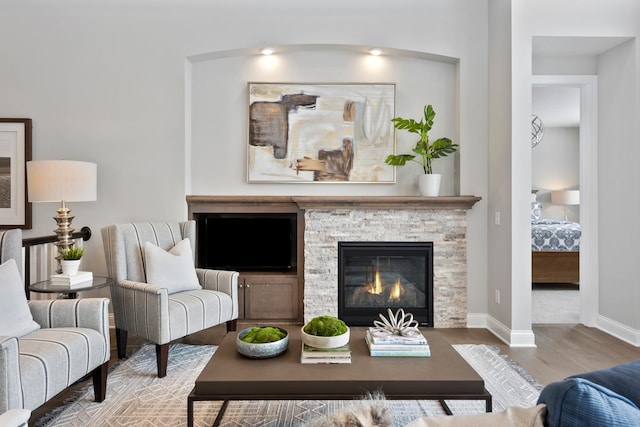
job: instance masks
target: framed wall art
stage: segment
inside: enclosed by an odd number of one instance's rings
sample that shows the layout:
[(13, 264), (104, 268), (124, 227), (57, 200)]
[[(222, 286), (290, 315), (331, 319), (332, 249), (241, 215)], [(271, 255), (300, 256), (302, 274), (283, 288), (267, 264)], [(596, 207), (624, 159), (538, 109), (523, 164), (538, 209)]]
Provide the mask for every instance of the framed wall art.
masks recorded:
[(31, 205), (28, 201), (26, 186), (26, 162), (31, 160), (32, 119), (0, 119), (0, 228), (31, 228)]
[(395, 168), (384, 164), (385, 157), (395, 152), (395, 135), (392, 120), (395, 112), (395, 84), (382, 83), (350, 84), (253, 83), (249, 82), (249, 96), (248, 182), (253, 183), (395, 183)]

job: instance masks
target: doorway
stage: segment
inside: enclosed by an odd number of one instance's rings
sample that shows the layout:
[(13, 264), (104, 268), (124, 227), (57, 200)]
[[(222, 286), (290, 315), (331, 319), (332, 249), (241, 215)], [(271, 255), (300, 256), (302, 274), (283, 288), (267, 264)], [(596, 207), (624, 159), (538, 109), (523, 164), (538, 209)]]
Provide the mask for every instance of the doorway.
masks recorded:
[[(579, 205), (571, 212), (571, 206), (553, 206), (550, 191), (545, 194), (541, 201), (548, 201), (547, 215), (554, 216), (567, 214), (579, 220), (581, 231), (579, 257), (579, 287), (578, 296), (573, 295), (572, 304), (577, 313), (570, 314), (564, 321), (578, 320), (578, 323), (594, 327), (597, 310), (597, 224), (596, 219), (597, 167), (596, 159), (597, 147), (597, 76), (547, 75), (533, 75), (532, 81), (534, 93), (537, 88), (560, 91), (576, 95), (579, 106), (579, 119), (577, 143), (578, 149), (577, 160), (578, 186), (580, 197)], [(574, 185), (569, 181), (562, 181), (566, 176), (553, 185), (561, 189)], [(536, 317), (536, 298), (532, 294), (534, 320)], [(558, 297), (552, 301), (562, 304), (562, 299)], [(554, 309), (550, 302), (544, 306), (551, 306), (550, 314)]]

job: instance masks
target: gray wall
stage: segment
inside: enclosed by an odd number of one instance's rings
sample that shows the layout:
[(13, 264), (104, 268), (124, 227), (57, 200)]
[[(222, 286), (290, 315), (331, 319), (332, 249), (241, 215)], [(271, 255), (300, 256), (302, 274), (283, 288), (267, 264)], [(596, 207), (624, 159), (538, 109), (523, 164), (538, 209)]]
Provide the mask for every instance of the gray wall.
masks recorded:
[[(71, 204), (77, 226), (90, 225), (95, 236), (88, 242), (86, 268), (103, 275), (106, 271), (99, 229), (108, 223), (152, 219), (178, 220), (187, 218), (185, 196), (194, 192), (253, 194), (414, 194), (415, 173), (408, 168), (399, 171), (396, 185), (247, 185), (245, 179), (246, 82), (296, 80), (318, 82), (384, 81), (397, 83), (397, 113), (417, 117), (426, 102), (446, 100), (446, 105), (437, 108), (436, 124), (460, 144), (457, 173), (452, 173), (461, 193), (477, 195), (484, 199), (469, 212), (468, 250), (470, 311), (485, 313), (486, 264), (487, 96), (487, 0), (411, 0), (398, 4), (353, 0), (348, 2), (331, 0), (311, 4), (292, 0), (203, 2), (198, 0), (175, 1), (171, 0), (117, 2), (100, 0), (89, 3), (74, 1), (4, 0), (0, 17), (0, 59), (0, 117), (31, 117), (34, 122), (33, 159), (65, 158), (98, 162), (98, 202)], [(298, 54), (284, 58), (291, 67), (269, 69), (257, 67), (257, 49), (267, 44), (298, 49)], [(56, 205), (34, 205), (34, 227), (25, 236), (51, 234)], [(369, 55), (356, 56), (344, 46), (353, 46), (363, 51), (377, 45), (396, 53), (381, 57), (377, 68), (365, 66)], [(225, 117), (209, 130), (206, 115), (222, 111)], [(206, 156), (215, 161), (209, 168), (199, 161)], [(199, 107), (212, 101), (212, 109)], [(449, 182), (447, 192), (455, 191)]]
[[(639, 36), (640, 4), (635, 0), (572, 0), (564, 2), (549, 0), (409, 0), (400, 3), (363, 0), (307, 2), (289, 0), (149, 1), (4, 0), (0, 17), (0, 117), (31, 117), (34, 122), (33, 158), (86, 160), (98, 163), (98, 202), (72, 204), (76, 226), (89, 225), (95, 233), (88, 245), (87, 268), (99, 274), (106, 272), (98, 229), (108, 223), (146, 219), (186, 219), (185, 195), (194, 190), (262, 194), (408, 194), (412, 177), (408, 170), (398, 174), (398, 182), (390, 186), (248, 186), (243, 180), (244, 175), (225, 166), (203, 172), (193, 159), (200, 155), (197, 115), (202, 113), (191, 90), (204, 81), (197, 79), (200, 66), (220, 64), (219, 58), (228, 57), (228, 63), (214, 71), (222, 81), (277, 80), (299, 77), (345, 81), (397, 79), (399, 94), (396, 109), (400, 114), (413, 114), (417, 106), (454, 92), (452, 102), (443, 109), (454, 118), (439, 115), (460, 145), (458, 181), (461, 194), (475, 194), (484, 199), (468, 213), (469, 307), (473, 323), (491, 325), (506, 341), (530, 343), (530, 257), (528, 233), (531, 150), (517, 141), (528, 140), (531, 99), (532, 36)], [(600, 120), (600, 140), (609, 139), (622, 149), (601, 151), (602, 192), (610, 191), (609, 199), (599, 200), (601, 234), (631, 236), (621, 247), (638, 235), (638, 225), (623, 226), (622, 220), (637, 212), (637, 198), (629, 197), (623, 182), (639, 182), (634, 162), (638, 157), (638, 46), (636, 42), (607, 57), (598, 66), (605, 115)], [(639, 292), (630, 281), (639, 276), (617, 241), (604, 239), (600, 263), (612, 261), (601, 273), (600, 283), (622, 280), (602, 296), (602, 313), (610, 320), (624, 324), (631, 336), (640, 336), (640, 316), (632, 306)], [(323, 46), (326, 63), (313, 67), (259, 72), (250, 66), (256, 49), (267, 44), (298, 47)], [(207, 136), (214, 147), (234, 146), (227, 163), (244, 169), (242, 123), (245, 85), (229, 87), (215, 105), (230, 105), (231, 123), (222, 123)], [(338, 63), (345, 46), (393, 48), (413, 54), (383, 59), (390, 65), (379, 74), (355, 75), (364, 67)], [(453, 77), (447, 72), (444, 94), (421, 74), (403, 75), (413, 57), (424, 67), (429, 54), (452, 59)], [(34, 227), (26, 236), (51, 234), (56, 205), (34, 205)], [(418, 99), (403, 88), (425, 88)], [(494, 302), (494, 290), (502, 292), (501, 305)], [(494, 225), (494, 212), (501, 212), (501, 225)]]

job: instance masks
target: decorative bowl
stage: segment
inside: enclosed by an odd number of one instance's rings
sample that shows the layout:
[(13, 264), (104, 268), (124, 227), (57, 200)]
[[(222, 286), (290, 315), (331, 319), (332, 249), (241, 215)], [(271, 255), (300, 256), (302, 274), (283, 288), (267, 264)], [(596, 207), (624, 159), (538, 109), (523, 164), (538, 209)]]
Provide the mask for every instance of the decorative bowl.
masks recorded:
[(284, 352), (288, 347), (289, 341), (289, 334), (285, 329), (275, 326), (271, 327), (278, 329), (286, 334), (285, 337), (277, 341), (262, 343), (251, 343), (243, 341), (240, 339), (255, 327), (251, 327), (244, 329), (238, 333), (236, 340), (236, 347), (238, 352), (244, 356), (255, 359), (263, 359), (277, 356)]
[(347, 326), (347, 331), (341, 335), (333, 336), (322, 336), (312, 335), (305, 332), (303, 326), (301, 330), (302, 341), (309, 346), (319, 348), (325, 348), (327, 349), (340, 347), (345, 345), (349, 343), (350, 335), (350, 330)]

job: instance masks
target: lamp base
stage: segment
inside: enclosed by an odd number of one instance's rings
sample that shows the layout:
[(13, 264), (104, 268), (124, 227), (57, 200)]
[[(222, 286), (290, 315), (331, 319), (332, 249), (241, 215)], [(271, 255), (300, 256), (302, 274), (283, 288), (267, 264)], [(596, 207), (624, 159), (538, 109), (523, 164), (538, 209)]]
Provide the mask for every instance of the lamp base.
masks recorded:
[(58, 249), (58, 254), (56, 257), (58, 264), (57, 273), (61, 273), (62, 270), (61, 265), (61, 257), (60, 252), (74, 245), (75, 241), (72, 235), (75, 230), (71, 226), (74, 216), (70, 214), (71, 210), (67, 208), (64, 199), (61, 203), (61, 207), (57, 209), (57, 215), (53, 219), (57, 222), (57, 227), (54, 231), (58, 237), (58, 241), (54, 243)]

